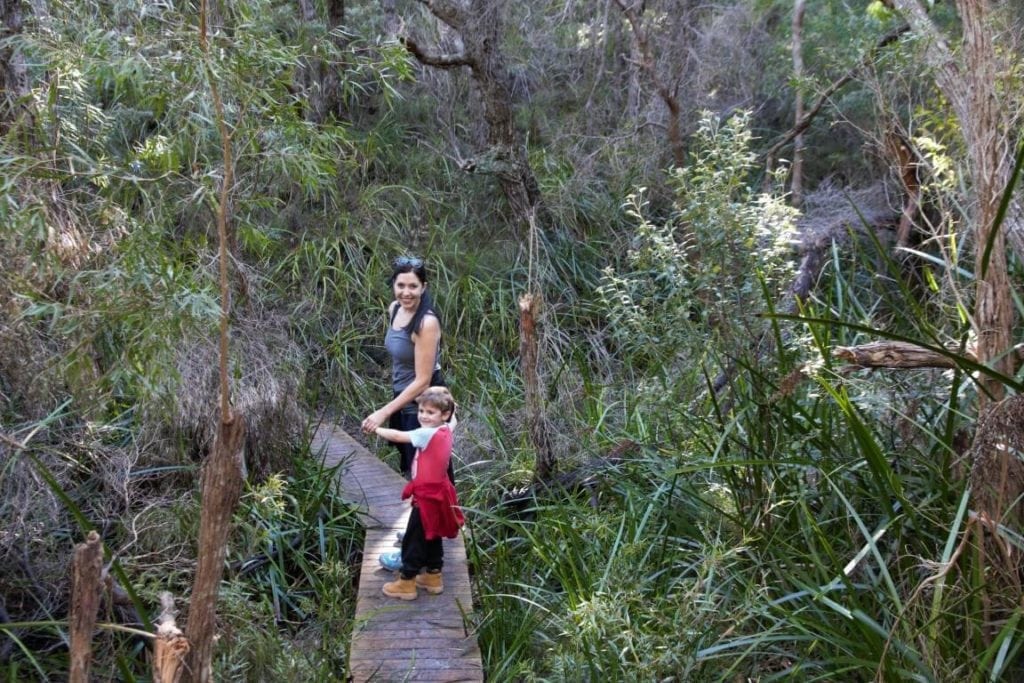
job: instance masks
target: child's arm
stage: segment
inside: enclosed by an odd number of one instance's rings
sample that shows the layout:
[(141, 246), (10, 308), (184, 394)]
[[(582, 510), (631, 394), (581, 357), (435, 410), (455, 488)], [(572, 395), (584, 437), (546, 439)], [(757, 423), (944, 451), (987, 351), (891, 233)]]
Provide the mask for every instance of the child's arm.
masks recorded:
[(411, 437), (409, 432), (406, 432), (389, 428), (377, 427), (374, 431), (376, 435), (392, 442), (399, 443), (411, 443)]

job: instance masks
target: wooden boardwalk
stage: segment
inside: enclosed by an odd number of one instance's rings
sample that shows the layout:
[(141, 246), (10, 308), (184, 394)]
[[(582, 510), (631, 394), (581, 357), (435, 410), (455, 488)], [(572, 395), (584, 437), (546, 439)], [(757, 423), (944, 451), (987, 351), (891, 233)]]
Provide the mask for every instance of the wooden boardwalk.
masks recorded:
[(475, 634), (468, 629), (463, 614), (470, 615), (473, 608), (463, 537), (444, 540), (444, 593), (436, 596), (421, 591), (416, 601), (401, 601), (384, 596), (381, 591), (383, 584), (394, 579), (398, 574), (383, 569), (379, 563), (380, 554), (399, 550), (395, 545), (397, 531), (404, 531), (410, 508), (399, 496), (406, 480), (335, 425), (322, 425), (314, 440), (314, 453), (322, 449), (325, 464), (330, 467), (342, 462), (337, 483), (343, 498), (362, 507), (361, 517), (366, 530), (354, 626), (350, 646), (348, 680), (355, 682), (482, 682), (484, 678), (480, 654)]

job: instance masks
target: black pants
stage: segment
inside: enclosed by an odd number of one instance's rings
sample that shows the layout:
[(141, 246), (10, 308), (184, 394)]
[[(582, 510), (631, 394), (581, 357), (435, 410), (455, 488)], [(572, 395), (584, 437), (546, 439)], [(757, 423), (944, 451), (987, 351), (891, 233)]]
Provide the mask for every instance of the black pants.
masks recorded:
[[(407, 407), (391, 415), (389, 419), (389, 427), (401, 431), (411, 431), (420, 427), (416, 410)], [(411, 468), (416, 449), (411, 443), (393, 443), (400, 455), (399, 470), (406, 479), (410, 479)]]
[(414, 506), (411, 511), (402, 543), (401, 553), (402, 561), (401, 575), (403, 579), (413, 579), (424, 567), (429, 571), (441, 571), (443, 564), (443, 542), (441, 538), (427, 540), (422, 523), (419, 508)]

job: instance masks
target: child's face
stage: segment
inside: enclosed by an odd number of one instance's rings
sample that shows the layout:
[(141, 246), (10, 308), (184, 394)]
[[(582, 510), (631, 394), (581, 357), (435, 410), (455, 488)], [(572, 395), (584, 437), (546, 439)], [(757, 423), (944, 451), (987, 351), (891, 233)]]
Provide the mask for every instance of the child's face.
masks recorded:
[(427, 403), (420, 403), (418, 409), (418, 416), (420, 424), (424, 427), (438, 427), (445, 423), (450, 416), (450, 413), (444, 413), (436, 407)]

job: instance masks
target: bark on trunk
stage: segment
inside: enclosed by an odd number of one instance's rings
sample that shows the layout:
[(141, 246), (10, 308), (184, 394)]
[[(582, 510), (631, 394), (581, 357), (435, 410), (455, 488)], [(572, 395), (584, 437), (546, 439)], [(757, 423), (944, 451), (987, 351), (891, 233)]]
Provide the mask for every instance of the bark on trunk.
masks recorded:
[(395, 0), (382, 0), (382, 5), (385, 19), (383, 23), (385, 36), (388, 40), (396, 40), (398, 37), (398, 33), (401, 25), (397, 13)]
[[(28, 93), (28, 75), (24, 58), (16, 46), (9, 44), (0, 44), (0, 134), (7, 132), (21, 107), (19, 100)], [(23, 27), (22, 4), (21, 0), (0, 0), (0, 34), (5, 40), (20, 35)]]
[[(221, 141), (224, 175), (220, 190), (217, 211), (219, 283), (221, 301), (219, 327), (219, 427), (212, 453), (204, 464), (201, 483), (200, 533), (197, 554), (197, 564), (190, 604), (187, 634), (192, 648), (188, 658), (187, 677), (194, 683), (207, 683), (212, 680), (212, 657), (218, 592), (223, 571), (231, 520), (242, 489), (244, 465), (242, 452), (245, 438), (244, 420), (231, 409), (229, 381), (229, 326), (231, 310), (231, 295), (229, 283), (230, 198), (234, 177), (232, 142), (218, 85), (210, 70), (209, 85)], [(204, 59), (210, 58), (204, 21), (206, 10), (205, 0), (201, 0), (199, 37)]]
[(986, 581), (984, 601), (986, 630), (991, 638), (1019, 610), (1023, 595), (1024, 559), (1016, 542), (1006, 530), (1019, 535), (1024, 519), (1024, 508), (1020, 496), (1024, 488), (1024, 464), (1018, 454), (1024, 451), (1024, 396), (1017, 394), (989, 406), (980, 418), (970, 454), (972, 463), (970, 477), (976, 516), (981, 523), (980, 546), (984, 552)]
[[(978, 361), (1011, 378), (1016, 370), (1016, 356), (1010, 350), (1014, 320), (1006, 250), (1007, 236), (1024, 257), (1020, 210), (1015, 203), (1005, 223), (997, 225), (995, 220), (1003, 193), (1007, 191), (1015, 156), (1013, 133), (997, 95), (1002, 71), (992, 40), (988, 0), (955, 0), (962, 27), (962, 50), (952, 51), (943, 33), (930, 19), (920, 0), (893, 0), (895, 6), (926, 41), (926, 58), (934, 70), (936, 81), (959, 121), (969, 161), (971, 186), (970, 209), (975, 257), (976, 296), (971, 324), (977, 336)], [(997, 621), (1019, 606), (1022, 594), (1020, 578), (1024, 565), (1020, 551), (1010, 552), (998, 528), (1007, 519), (1019, 520), (1024, 488), (1018, 451), (1023, 412), (1016, 400), (1011, 419), (1003, 417), (1005, 386), (998, 379), (985, 375), (979, 379), (979, 425), (972, 451), (972, 501), (985, 532), (979, 541), (987, 580), (984, 601), (989, 634), (997, 633)]]
[[(305, 115), (306, 119), (318, 124), (324, 120), (326, 113), (325, 98), (324, 67), (321, 59), (309, 57), (300, 58), (296, 76), (306, 100)], [(297, 0), (301, 21), (308, 26), (313, 26), (317, 20), (316, 9), (313, 0)]]
[(232, 517), (242, 490), (242, 446), (244, 442), (245, 430), (242, 417), (236, 416), (228, 421), (221, 422), (213, 452), (204, 467), (201, 486), (202, 497), (197, 569), (189, 605), (187, 637), (193, 648), (188, 654), (188, 672), (193, 683), (207, 683), (212, 680), (212, 664), (213, 644), (216, 627), (216, 606), (219, 587), (223, 572)]
[(547, 481), (553, 472), (556, 464), (550, 443), (549, 431), (544, 412), (544, 395), (539, 368), (539, 337), (537, 327), (538, 315), (542, 301), (540, 295), (528, 293), (521, 296), (519, 300), (521, 341), (520, 346), (520, 359), (525, 395), (526, 421), (529, 438), (536, 454), (535, 467), (535, 480), (542, 482)]
[[(348, 114), (343, 96), (342, 75), (348, 68), (348, 61), (342, 61), (334, 68), (321, 60), (320, 67), (320, 72), (324, 93), (324, 105), (325, 114), (331, 114), (339, 120), (344, 120)], [(337, 31), (345, 25), (346, 5), (345, 0), (327, 0), (327, 28), (331, 32), (330, 39), (340, 54), (344, 55), (348, 47), (348, 39)]]
[[(978, 358), (1003, 374), (1013, 375), (1012, 357), (1004, 353), (1010, 348), (1013, 319), (1006, 253), (1006, 235), (1017, 228), (1009, 223), (997, 227), (994, 222), (999, 204), (1011, 176), (1014, 157), (1010, 132), (997, 96), (998, 80), (997, 57), (991, 42), (987, 0), (956, 0), (963, 28), (963, 68), (958, 62), (945, 37), (930, 20), (925, 9), (918, 0), (893, 0), (913, 29), (927, 39), (926, 56), (935, 73), (937, 84), (947, 98), (960, 124), (969, 160), (973, 197), (971, 214), (975, 255), (976, 296), (973, 325), (978, 337)], [(991, 402), (998, 402), (1005, 394), (1003, 385), (993, 378), (982, 379), (981, 411)]]
[(92, 640), (101, 596), (102, 554), (102, 545), (96, 531), (90, 531), (85, 542), (79, 544), (75, 547), (73, 561), (71, 608), (70, 619), (70, 664), (69, 679), (70, 683), (88, 683), (92, 657)]
[(912, 232), (920, 207), (921, 186), (918, 176), (918, 156), (911, 147), (910, 142), (895, 132), (890, 132), (885, 139), (890, 154), (898, 163), (901, 182), (905, 193), (904, 205), (897, 230), (897, 247), (905, 247), (909, 245)]
[[(341, 63), (334, 67), (320, 57), (303, 57), (300, 62), (297, 77), (306, 99), (306, 118), (315, 123), (322, 123), (331, 115), (341, 118), (344, 108), (341, 96), (341, 76), (338, 71), (344, 71), (345, 65)], [(344, 23), (345, 5), (344, 0), (327, 0), (327, 28), (331, 33), (330, 40), (334, 42), (340, 51), (344, 50), (344, 39), (333, 32)], [(316, 4), (313, 0), (298, 0), (300, 16), (303, 22), (309, 26), (314, 26), (319, 19)]]
[[(805, 0), (795, 0), (793, 12), (792, 27), (792, 53), (794, 77), (797, 83), (795, 95), (795, 122), (799, 123), (804, 115), (803, 89), (800, 82), (803, 77), (804, 69), (802, 54), (802, 37), (805, 8)], [(794, 139), (794, 147), (791, 174), (791, 202), (793, 206), (800, 207), (803, 199), (802, 176), (804, 141), (803, 133), (799, 132)]]

